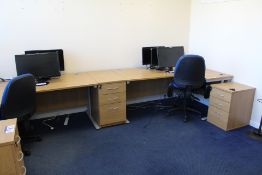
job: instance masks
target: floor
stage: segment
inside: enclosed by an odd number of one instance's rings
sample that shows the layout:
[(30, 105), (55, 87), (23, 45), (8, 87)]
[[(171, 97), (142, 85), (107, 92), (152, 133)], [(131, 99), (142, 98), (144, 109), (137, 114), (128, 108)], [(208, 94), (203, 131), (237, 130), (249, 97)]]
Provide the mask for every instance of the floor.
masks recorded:
[(127, 116), (131, 123), (96, 130), (92, 125), (85, 113), (80, 113), (71, 115), (68, 126), (63, 126), (64, 118), (61, 117), (54, 121), (56, 127), (53, 131), (42, 125), (40, 121), (35, 121), (36, 132), (40, 134), (43, 140), (40, 142), (31, 143), (27, 145), (31, 151), (31, 155), (25, 158), (28, 175), (70, 175), (74, 174), (81, 175), (171, 175), (245, 175), (257, 175), (262, 173), (262, 142), (251, 139), (246, 133), (253, 128), (247, 127), (228, 132), (225, 132), (205, 121), (201, 121), (199, 116), (191, 116), (191, 120), (184, 124), (182, 114), (178, 112), (171, 116), (166, 115), (166, 111), (150, 107), (146, 109), (142, 109), (128, 110)]

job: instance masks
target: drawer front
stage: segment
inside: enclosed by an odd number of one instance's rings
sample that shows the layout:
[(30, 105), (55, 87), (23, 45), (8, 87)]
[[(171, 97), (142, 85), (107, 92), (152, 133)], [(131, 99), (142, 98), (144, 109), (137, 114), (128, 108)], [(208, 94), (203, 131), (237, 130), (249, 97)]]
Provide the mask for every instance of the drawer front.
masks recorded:
[(19, 175), (21, 174), (22, 175), (26, 174), (26, 169), (24, 165), (24, 155), (22, 151), (20, 145), (19, 147), (16, 145), (14, 145), (15, 152), (14, 157), (14, 158), (16, 161), (16, 168)]
[(99, 94), (99, 104), (100, 106), (103, 105), (109, 104), (126, 102), (126, 93), (124, 92), (118, 92), (120, 93), (104, 94)]
[(125, 92), (126, 90), (126, 83), (124, 82), (120, 82), (116, 83), (112, 83), (102, 84), (100, 88), (99, 89), (99, 94), (108, 94), (121, 92)]
[(99, 114), (100, 112), (99, 120), (99, 124), (102, 125), (108, 125), (116, 123), (125, 122), (126, 120), (126, 103), (115, 103), (113, 104), (100, 106), (100, 109)]
[(229, 113), (230, 109), (230, 103), (217, 98), (213, 96), (211, 96), (209, 101), (209, 105), (213, 106), (228, 113)]
[(227, 130), (227, 126), (228, 122), (229, 113), (228, 113), (216, 108), (217, 107), (210, 106), (208, 112), (208, 119), (207, 117), (208, 122), (209, 122), (225, 130)]
[(17, 171), (15, 161), (16, 163), (16, 160), (14, 154), (13, 145), (3, 145), (5, 146), (0, 146), (0, 175), (15, 175), (20, 174)]
[(22, 175), (26, 174), (26, 169), (24, 165), (24, 153), (22, 151), (20, 141), (21, 143), (21, 139), (19, 135), (18, 136), (18, 131), (16, 131), (15, 141), (14, 148), (14, 158), (16, 161), (16, 166), (17, 172), (20, 172), (18, 173)]
[(231, 93), (226, 92), (216, 88), (213, 88), (210, 95), (222, 100), (223, 100), (230, 103), (231, 99)]

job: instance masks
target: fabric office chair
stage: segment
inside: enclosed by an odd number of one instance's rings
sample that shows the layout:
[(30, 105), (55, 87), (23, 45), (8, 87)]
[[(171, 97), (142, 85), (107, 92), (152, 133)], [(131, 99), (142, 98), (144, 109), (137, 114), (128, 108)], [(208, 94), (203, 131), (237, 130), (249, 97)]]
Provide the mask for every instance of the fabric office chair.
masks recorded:
[[(173, 82), (169, 84), (169, 90), (172, 89), (176, 89), (183, 92), (181, 96), (179, 96), (183, 99), (183, 103), (182, 108), (183, 109), (184, 113), (184, 120), (185, 122), (188, 120), (187, 111), (186, 113), (187, 110), (201, 114), (200, 112), (191, 108), (187, 107), (187, 101), (197, 98), (192, 95), (192, 94), (194, 90), (202, 88), (205, 84), (205, 61), (203, 57), (196, 55), (185, 55), (181, 57), (180, 57), (177, 63), (176, 64), (174, 74), (174, 78)], [(168, 92), (168, 96), (170, 96), (170, 92)], [(177, 108), (173, 110), (181, 109), (181, 108)]]
[[(21, 134), (21, 129), (25, 129), (25, 132), (29, 130), (30, 125), (29, 123), (29, 119), (33, 114), (35, 112), (36, 104), (36, 93), (35, 80), (32, 74), (25, 74), (24, 75), (18, 76), (10, 80), (6, 86), (3, 93), (0, 111), (0, 120), (13, 118), (17, 118), (18, 122), (18, 128)], [(35, 141), (41, 141), (40, 137), (23, 137), (22, 135), (22, 141), (26, 139), (29, 139)], [(24, 154), (30, 154), (29, 150)]]

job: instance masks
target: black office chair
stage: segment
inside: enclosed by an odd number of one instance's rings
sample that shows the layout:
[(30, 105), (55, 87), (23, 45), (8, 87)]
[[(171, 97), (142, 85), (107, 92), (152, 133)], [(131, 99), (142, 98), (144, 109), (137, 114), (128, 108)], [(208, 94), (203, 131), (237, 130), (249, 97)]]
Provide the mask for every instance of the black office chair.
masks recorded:
[[(4, 119), (17, 118), (18, 122), (18, 128), (22, 138), (22, 141), (29, 140), (36, 141), (40, 141), (41, 139), (40, 137), (34, 136), (29, 137), (27, 136), (23, 137), (23, 133), (28, 133), (26, 132), (30, 131), (30, 126), (29, 119), (33, 114), (35, 112), (36, 106), (36, 93), (35, 80), (32, 74), (25, 74), (16, 77), (10, 80), (6, 86), (3, 93), (1, 105), (0, 110), (0, 120)], [(26, 155), (30, 155), (30, 152), (28, 151), (23, 150)]]
[[(190, 111), (195, 112), (201, 115), (202, 114), (198, 111), (187, 106), (187, 103), (189, 100), (198, 99), (192, 95), (195, 89), (196, 90), (204, 87), (205, 85), (205, 61), (203, 57), (196, 55), (185, 55), (181, 57), (180, 57), (177, 63), (176, 64), (174, 74), (174, 79), (172, 83), (170, 83), (168, 92), (168, 96), (170, 96), (173, 94), (173, 90), (178, 90), (179, 92), (183, 92), (178, 97), (183, 99), (182, 106), (182, 110), (184, 111), (184, 122), (188, 121), (187, 110)], [(172, 110), (172, 111), (176, 110), (181, 109), (181, 107), (179, 107)]]

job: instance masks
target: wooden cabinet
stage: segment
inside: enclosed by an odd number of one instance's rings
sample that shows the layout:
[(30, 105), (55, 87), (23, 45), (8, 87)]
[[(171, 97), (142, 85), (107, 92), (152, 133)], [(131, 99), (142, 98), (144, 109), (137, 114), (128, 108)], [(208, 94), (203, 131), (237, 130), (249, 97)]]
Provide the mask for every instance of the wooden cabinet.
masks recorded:
[(92, 109), (92, 116), (100, 127), (102, 127), (126, 122), (126, 83), (124, 82), (118, 82), (116, 83), (108, 83), (99, 85), (97, 88), (92, 88), (91, 93), (92, 99), (91, 97)]
[(228, 83), (224, 83), (212, 85), (212, 90), (210, 95), (209, 104), (208, 116), (207, 121), (227, 131), (233, 129), (241, 127), (249, 124), (251, 115), (254, 97), (255, 92), (255, 88), (245, 85), (233, 82)]
[[(0, 175), (25, 175), (26, 173), (26, 169), (24, 165), (23, 156), (24, 158), (23, 152), (22, 152), (20, 143), (21, 139), (19, 136), (18, 129), (16, 123), (17, 119), (10, 119), (6, 120), (1, 120), (0, 123)], [(7, 126), (11, 127), (15, 127), (14, 128), (13, 132), (6, 132), (6, 128)]]

